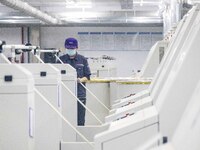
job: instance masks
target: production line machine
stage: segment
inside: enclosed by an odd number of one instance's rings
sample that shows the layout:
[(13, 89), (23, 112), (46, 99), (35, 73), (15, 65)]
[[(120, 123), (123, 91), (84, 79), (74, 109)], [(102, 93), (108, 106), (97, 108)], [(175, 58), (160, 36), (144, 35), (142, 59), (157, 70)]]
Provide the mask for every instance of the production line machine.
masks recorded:
[[(149, 62), (154, 62), (157, 61), (158, 63), (158, 60), (152, 60), (154, 57), (151, 56), (156, 56), (155, 58), (159, 59), (161, 58), (164, 59), (163, 61), (165, 61), (166, 60), (168, 56), (163, 58), (163, 56), (161, 55), (162, 57), (159, 55), (156, 54), (162, 54), (157, 51), (153, 48), (154, 47), (158, 50), (161, 49), (161, 52), (162, 52), (163, 47), (165, 49), (164, 54), (165, 55), (169, 55), (170, 52), (167, 52), (174, 43), (173, 41), (177, 39), (177, 37), (181, 30), (184, 23), (185, 23), (186, 15), (176, 26), (174, 25), (172, 30), (164, 37), (163, 41), (160, 41), (161, 43), (164, 42), (165, 47), (162, 46), (158, 48), (158, 47), (156, 48), (155, 45), (159, 45), (160, 44), (155, 44), (152, 48), (150, 51), (150, 54), (149, 54), (147, 59), (145, 62), (141, 72), (143, 72), (143, 73), (136, 74), (136, 78), (143, 76), (144, 78), (144, 72), (153, 72), (151, 70), (152, 66), (148, 65)], [(149, 95), (151, 91), (150, 88), (151, 90), (154, 81), (159, 75), (161, 71), (162, 67), (164, 63), (159, 62), (161, 63), (159, 65), (157, 64), (158, 67), (155, 71), (154, 76), (153, 76), (149, 79), (154, 79), (149, 87), (144, 90), (141, 91), (133, 94), (129, 94), (129, 95), (122, 98), (120, 98), (116, 97), (112, 106), (113, 109), (127, 105), (134, 102), (133, 99), (135, 100), (140, 99)], [(154, 51), (154, 53), (152, 52), (151, 51)], [(159, 68), (161, 68), (161, 69), (157, 69)], [(148, 70), (150, 71), (145, 71)], [(153, 64), (155, 63), (151, 63)], [(154, 66), (153, 68), (155, 68)], [(148, 74), (147, 76), (149, 76)]]
[[(187, 104), (192, 92), (196, 85), (196, 83), (199, 79), (200, 71), (199, 73), (198, 66), (199, 62), (198, 58), (200, 54), (198, 51), (198, 42), (200, 39), (199, 35), (200, 33), (198, 25), (200, 16), (199, 15), (199, 6), (197, 6), (190, 15), (197, 12), (196, 17), (189, 17), (189, 23), (193, 22), (193, 27), (190, 26), (191, 30), (184, 32), (189, 32), (187, 36), (184, 37), (188, 43), (180, 42), (181, 46), (176, 58), (173, 62), (175, 64), (170, 67), (170, 71), (171, 70), (166, 79), (166, 81), (159, 93), (158, 98), (155, 105), (134, 113), (131, 113), (125, 117), (115, 121), (111, 122), (108, 130), (101, 133), (95, 137), (95, 150), (120, 149), (124, 148), (131, 149), (135, 148), (142, 144), (149, 138), (161, 131), (163, 135), (171, 139), (172, 135)], [(189, 66), (193, 66), (192, 68)]]
[(112, 57), (104, 55), (100, 57), (89, 57), (88, 59), (88, 63), (90, 67), (91, 73), (91, 77), (96, 77), (100, 78), (109, 77), (116, 77), (117, 73), (116, 63), (116, 59)]
[(34, 101), (35, 101), (34, 96), (34, 80), (32, 74), (21, 66), (17, 65), (4, 64), (0, 64), (0, 116), (1, 120), (0, 127), (0, 150), (12, 150), (16, 149), (25, 150), (35, 150), (35, 125), (34, 112), (35, 108)]
[[(90, 139), (92, 139), (91, 137)], [(158, 44), (157, 43), (157, 45), (158, 45)], [(38, 56), (39, 56), (39, 55), (38, 54)], [(81, 130), (82, 130), (82, 129), (81, 128)]]
[(148, 143), (148, 144), (143, 145), (139, 150), (145, 150), (149, 149), (154, 150), (190, 150), (188, 149), (195, 150), (199, 150), (200, 148), (199, 140), (200, 136), (200, 103), (199, 99), (200, 95), (200, 83), (199, 80), (197, 86), (195, 89), (191, 98), (190, 99), (188, 104), (183, 114), (174, 134), (170, 141), (166, 141), (166, 143), (165, 144), (161, 144), (156, 148), (151, 148), (153, 143), (157, 142), (162, 143), (160, 142), (159, 142), (160, 136), (154, 140), (150, 140)]
[[(1, 145), (0, 143), (1, 149), (14, 149), (27, 150), (31, 149), (36, 150), (46, 149), (53, 150), (60, 150), (60, 144), (63, 139), (68, 140), (70, 139), (66, 139), (66, 135), (72, 139), (70, 140), (76, 141), (76, 132), (70, 133), (73, 132), (69, 128), (62, 130), (61, 118), (42, 100), (44, 98), (49, 101), (57, 110), (61, 112), (61, 92), (61, 78), (60, 71), (51, 65), (49, 64), (16, 64), (18, 65), (11, 64), (7, 65), (5, 64), (1, 64), (0, 67), (2, 67), (1, 75), (1, 79), (5, 81), (0, 85), (1, 90), (1, 94), (0, 94), (2, 106), (1, 113), (2, 122), (0, 126), (1, 132)], [(71, 71), (72, 68), (67, 67), (68, 65), (55, 64), (58, 68), (62, 69), (62, 73), (71, 72), (71, 80), (63, 75), (64, 84), (72, 85), (68, 88), (72, 89), (77, 85), (69, 83), (72, 82), (76, 79), (73, 74), (76, 71), (72, 72)], [(72, 106), (76, 107), (77, 105), (72, 105), (67, 111), (66, 117), (71, 121), (73, 120), (72, 124), (76, 127), (76, 110)], [(69, 99), (69, 96), (65, 94), (66, 95), (62, 94), (66, 100), (64, 101), (68, 108), (69, 108), (70, 101), (75, 102), (76, 100)], [(27, 77), (32, 79), (26, 79), (25, 73), (27, 73)], [(35, 90), (36, 89), (41, 94), (38, 94)], [(64, 113), (66, 112), (66, 109), (63, 109)], [(68, 116), (70, 112), (71, 117)], [(9, 144), (11, 142), (14, 144)], [(63, 125), (64, 128), (64, 122)]]
[(155, 43), (151, 49), (140, 73), (139, 76), (145, 78), (149, 77), (153, 77), (156, 72), (156, 71), (164, 56), (168, 49), (167, 50), (168, 44), (169, 41), (165, 40), (161, 40), (163, 41), (159, 41)]
[[(57, 114), (51, 110), (51, 108), (47, 105), (46, 104), (43, 99), (45, 97), (52, 104), (53, 104), (56, 109), (61, 112), (61, 99), (60, 94), (61, 96), (60, 89), (61, 90), (60, 86), (61, 78), (60, 72), (56, 68), (49, 64), (20, 64), (16, 65), (22, 67), (27, 70), (33, 75), (35, 84), (34, 89), (35, 89), (41, 93), (44, 97), (42, 97), (38, 93), (34, 91), (34, 109), (30, 109), (32, 116), (31, 120), (34, 120), (34, 125), (33, 125), (29, 128), (32, 138), (34, 138), (34, 149), (38, 149), (39, 150), (44, 148), (46, 149), (59, 150), (60, 147), (62, 127), (61, 124), (61, 120)], [(7, 67), (9, 68), (13, 66), (13, 64), (11, 64)], [(27, 81), (23, 83), (27, 84)], [(16, 126), (18, 126), (17, 123)]]
[(153, 47), (151, 49), (149, 53), (141, 71), (133, 76), (134, 77), (126, 78), (116, 79), (116, 81), (110, 83), (110, 102), (111, 106), (116, 103), (117, 103), (118, 100), (123, 98), (126, 97), (130, 97), (130, 96), (140, 92), (141, 91), (146, 90), (149, 86), (155, 73), (161, 62), (163, 58), (163, 57), (167, 51), (167, 49), (169, 41), (165, 40), (163, 40), (155, 43)]
[[(165, 114), (166, 110), (160, 111), (162, 110), (158, 102), (158, 110), (157, 105), (148, 108), (143, 111), (138, 112), (134, 113), (130, 113), (126, 116), (116, 121), (111, 122), (108, 129), (95, 137), (95, 149), (121, 149), (125, 147), (128, 149), (132, 149), (136, 145), (138, 146), (159, 132), (158, 130), (161, 126), (157, 124), (162, 122), (162, 128), (166, 133), (167, 137), (171, 137), (171, 134), (176, 126), (178, 119), (172, 123), (171, 127), (167, 128), (163, 127), (164, 122), (169, 122), (172, 120), (167, 120)], [(179, 26), (175, 36), (176, 42), (170, 45), (172, 50), (172, 45), (182, 42), (186, 39), (181, 38), (184, 34), (189, 40), (192, 34), (190, 32), (190, 37), (187, 36), (187, 34), (190, 30), (183, 32), (185, 28), (188, 29), (191, 21), (195, 20), (195, 15), (190, 15), (189, 19), (183, 29), (182, 28), (185, 23), (184, 19)], [(187, 102), (183, 100), (182, 107), (177, 110), (177, 116), (173, 118), (179, 118), (180, 114), (184, 109)], [(168, 99), (169, 94), (165, 95), (165, 100), (161, 100), (165, 103), (161, 106), (166, 107), (171, 106), (172, 101), (166, 103), (166, 99)], [(80, 149), (78, 148), (86, 149), (83, 144), (77, 143), (77, 146), (74, 142), (74, 146), (70, 147), (72, 149)], [(173, 72), (172, 74), (170, 70), (173, 66), (172, 62), (170, 62), (170, 66), (167, 61), (168, 71), (172, 77)], [(177, 86), (180, 86), (180, 80), (177, 80), (177, 85), (173, 88), (177, 93)], [(176, 60), (174, 56), (175, 54), (171, 53), (167, 58), (174, 57), (169, 60)], [(185, 53), (185, 51), (179, 54), (180, 51), (176, 51), (176, 57), (178, 54), (180, 55)], [(198, 14), (199, 9), (195, 9), (191, 14), (197, 11)], [(169, 99), (173, 99), (177, 96), (175, 94)], [(160, 120), (158, 116), (162, 113), (162, 117)], [(171, 88), (167, 88), (163, 93), (164, 93)], [(189, 92), (182, 97), (187, 97)], [(191, 61), (191, 57), (186, 59)], [(171, 82), (171, 87), (175, 86)], [(181, 71), (185, 70), (184, 69), (183, 65)], [(183, 47), (179, 46), (179, 50)], [(166, 119), (166, 121), (163, 121), (164, 117)], [(192, 49), (191, 47), (186, 50)], [(170, 82), (170, 79), (166, 80)], [(130, 141), (136, 141), (134, 143)], [(184, 77), (179, 77), (182, 79)], [(194, 82), (196, 78), (192, 81)], [(165, 83), (165, 87), (167, 86)], [(194, 70), (190, 71), (193, 72)], [(192, 83), (189, 84), (192, 85)]]
[[(173, 135), (176, 129), (179, 133), (177, 137), (181, 139), (180, 133), (184, 129), (177, 124), (185, 124), (179, 121), (184, 111), (189, 112), (188, 108), (186, 109), (187, 104), (191, 107), (191, 103), (193, 99), (190, 100), (194, 89), (198, 86), (197, 81), (199, 81), (200, 72), (198, 68), (200, 54), (198, 48), (200, 37), (200, 29), (198, 25), (200, 21), (199, 6), (195, 6), (186, 19), (185, 17), (179, 25), (172, 41), (169, 45), (169, 48), (155, 76), (153, 83), (149, 89), (126, 99), (113, 106), (116, 110), (113, 110), (111, 115), (106, 118), (107, 123), (103, 125), (105, 127), (103, 132), (95, 136), (95, 150), (108, 150), (112, 149), (119, 150), (124, 149), (129, 150), (137, 148), (156, 135), (161, 132), (165, 138), (171, 141), (175, 139)], [(70, 88), (73, 94), (75, 93), (76, 83), (76, 73), (74, 69), (61, 64), (49, 65), (51, 64), (27, 64), (13, 65), (0, 65), (1, 69), (8, 68), (2, 73), (0, 73), (2, 81), (0, 96), (4, 97), (1, 99), (10, 99), (5, 105), (5, 101), (1, 101), (3, 106), (1, 110), (2, 118), (5, 119), (5, 123), (0, 125), (4, 130), (1, 131), (6, 138), (2, 139), (4, 136), (0, 136), (0, 141), (4, 141), (1, 149), (15, 149), (16, 147), (23, 150), (42, 149), (62, 150), (69, 149), (69, 146), (65, 146), (65, 141), (71, 142), (70, 150), (80, 149), (84, 150), (88, 150), (92, 148), (93, 143), (76, 143), (77, 139), (77, 133), (68, 126), (65, 126), (60, 117), (48, 106), (44, 102), (44, 98), (47, 100), (75, 126), (76, 120), (76, 111), (76, 101), (63, 101), (69, 97), (70, 92), (64, 94), (63, 84)], [(22, 107), (23, 114), (27, 116), (21, 119), (26, 126), (19, 129), (24, 131), (11, 138), (14, 128), (12, 124), (19, 126), (16, 120), (17, 114), (13, 113), (11, 117), (5, 118), (5, 114), (16, 109), (13, 106), (9, 109), (3, 109), (4, 106), (14, 105), (12, 94), (16, 93), (19, 95), (26, 93), (26, 98), (22, 97), (23, 101), (17, 104)], [(19, 82), (14, 82), (12, 77), (16, 75), (5, 71), (15, 70), (15, 66), (18, 70), (19, 76)], [(199, 131), (199, 121), (193, 118), (192, 125), (194, 129), (191, 136), (193, 136), (195, 132)], [(10, 137), (16, 144), (15, 148), (8, 144)], [(27, 87), (21, 89), (30, 89), (29, 92), (20, 91), (17, 87)], [(17, 138), (28, 134), (29, 136), (20, 138), (21, 141), (17, 143)], [(13, 88), (12, 93), (6, 93), (11, 86)], [(11, 130), (9, 135), (5, 132), (5, 128)], [(2, 54), (0, 60), (6, 60)], [(194, 142), (191, 139), (188, 147)], [(199, 109), (195, 114), (198, 118)], [(31, 81), (29, 85), (26, 85), (27, 81)], [(152, 146), (158, 146), (157, 142)], [(22, 85), (19, 83), (23, 80), (24, 81)], [(10, 61), (2, 61), (8, 63)], [(29, 79), (25, 78), (29, 75)], [(22, 141), (26, 144), (21, 144)], [(35, 89), (41, 93), (36, 92)], [(65, 107), (62, 107), (64, 103)], [(22, 149), (20, 146), (24, 146)], [(74, 106), (71, 108), (70, 105)], [(70, 72), (73, 74), (68, 74)]]
[[(157, 69), (160, 64), (165, 53), (166, 53), (169, 41), (168, 39), (164, 39), (166, 40), (159, 41), (152, 47), (146, 60), (141, 71), (141, 72), (136, 73), (132, 76), (127, 78), (122, 78), (111, 76), (113, 77), (101, 78), (97, 78), (97, 80), (100, 79), (106, 80), (110, 80), (109, 84), (110, 88), (110, 105), (111, 105), (115, 104), (117, 99), (121, 99), (125, 97), (129, 97), (129, 96), (144, 90), (148, 88)], [(94, 63), (99, 61), (96, 60), (88, 59), (90, 60), (93, 67), (91, 68), (94, 68), (100, 64), (102, 63), (96, 63), (98, 64)], [(104, 66), (103, 63), (102, 66)]]
[[(42, 62), (42, 63), (34, 64), (19, 64), (30, 71), (34, 75), (35, 83), (36, 81), (35, 87), (37, 91), (35, 94), (35, 103), (36, 107), (35, 112), (36, 119), (35, 126), (36, 126), (35, 130), (35, 149), (39, 149), (44, 148), (51, 149), (53, 150), (63, 148), (61, 149), (66, 149), (66, 144), (74, 143), (82, 139), (84, 139), (80, 141), (85, 141), (89, 142), (85, 136), (77, 129), (77, 100), (76, 93), (77, 79), (76, 75), (77, 75), (76, 71), (70, 65), (62, 64), (44, 64), (41, 59), (37, 59)], [(62, 116), (60, 116), (54, 112), (56, 108), (56, 111), (62, 112)], [(0, 59), (6, 60), (2, 62), (9, 62), (6, 57), (0, 57)], [(49, 107), (46, 102), (47, 100), (54, 107)], [(64, 119), (61, 126), (61, 118), (64, 117)], [(21, 45), (21, 48), (28, 48)], [(61, 107), (63, 103), (65, 107)], [(16, 46), (12, 45), (13, 49)], [(13, 60), (15, 58), (13, 54)]]
[[(117, 108), (119, 109), (116, 109), (116, 113), (117, 115), (117, 112), (119, 116), (115, 115), (115, 114), (111, 115), (110, 117), (115, 117), (112, 119), (116, 119), (120, 118), (119, 115), (121, 112), (121, 114), (125, 114), (132, 109), (135, 109), (137, 112), (136, 108), (137, 109), (145, 108), (144, 107), (151, 105), (152, 100), (145, 98), (144, 100), (138, 101), (136, 100), (141, 99), (144, 97), (147, 97), (149, 92), (148, 91), (144, 91), (140, 93), (135, 95), (136, 96), (130, 97), (128, 98), (123, 100), (119, 103), (113, 106), (113, 108)], [(163, 81), (161, 82), (159, 88), (157, 88), (157, 90), (159, 89), (160, 91), (160, 87), (164, 84), (162, 83), (166, 81), (165, 80), (168, 74), (165, 72), (165, 78), (162, 78)], [(156, 86), (155, 82), (153, 82), (151, 86), (149, 91), (154, 91), (151, 89)], [(164, 66), (165, 67), (162, 66), (159, 71), (161, 71), (162, 68), (165, 68), (166, 71), (166, 69), (168, 67)], [(173, 58), (175, 59), (178, 53), (177, 51), (175, 56), (174, 54)], [(187, 28), (190, 28), (191, 23), (187, 25)], [(187, 32), (185, 32), (184, 36), (181, 37), (184, 38), (186, 36)], [(153, 93), (155, 93), (156, 92), (152, 92), (152, 98), (153, 100)], [(157, 81), (157, 77), (155, 77), (155, 81)], [(120, 106), (128, 106), (126, 107), (121, 107), (120, 109)], [(181, 32), (184, 33), (184, 32), (183, 28)], [(171, 66), (173, 63), (173, 61), (171, 61)], [(109, 116), (108, 118), (107, 116), (107, 118), (109, 122)], [(169, 71), (171, 69), (168, 69), (168, 73)], [(114, 110), (111, 112), (115, 112), (115, 110)], [(177, 43), (176, 41), (173, 43)], [(157, 94), (159, 93), (158, 91)], [(146, 96), (145, 94), (146, 92)], [(122, 115), (121, 117), (123, 117)], [(191, 20), (191, 17), (190, 18)], [(183, 40), (182, 41), (183, 43)], [(171, 54), (172, 56), (172, 53)], [(134, 105), (131, 105), (132, 104)], [(127, 112), (126, 111), (127, 109)], [(112, 120), (111, 118), (110, 119)]]
[[(135, 96), (124, 99), (120, 102), (114, 105), (113, 106), (114, 109), (112, 110), (110, 115), (105, 118), (106, 122), (110, 122), (124, 117), (128, 114), (131, 114), (136, 112), (147, 107), (153, 105), (151, 104), (155, 103), (159, 92), (161, 88), (166, 81), (166, 77), (167, 77), (171, 68), (170, 68), (173, 64), (172, 60), (171, 59), (171, 64), (172, 65), (168, 65), (168, 69), (167, 72), (161, 73), (159, 74), (164, 74), (164, 77), (162, 77), (162, 80), (158, 83), (156, 79), (154, 79), (154, 80), (148, 90), (147, 90), (135, 95)], [(162, 66), (163, 67), (167, 68), (166, 64), (166, 61), (170, 61), (170, 60), (167, 60), (167, 57), (169, 57), (169, 55), (175, 59), (178, 53), (179, 48), (176, 53), (177, 54), (173, 56), (173, 53), (172, 55), (173, 50), (170, 50), (169, 51), (163, 61)], [(158, 73), (162, 71), (162, 70), (161, 66), (158, 70), (157, 75), (155, 78), (159, 78)], [(161, 87), (156, 89), (158, 90), (155, 90), (154, 86), (158, 86)], [(176, 43), (174, 42), (170, 44), (172, 45)], [(171, 49), (174, 47), (172, 46), (168, 48), (170, 49), (171, 47)], [(188, 27), (189, 29), (189, 25), (188, 23)]]
[(110, 82), (110, 90), (111, 88), (110, 95), (110, 102), (111, 106), (118, 102), (120, 100), (118, 99), (123, 99), (127, 97), (129, 97), (133, 95), (147, 89), (149, 86), (155, 73), (156, 73), (157, 69), (161, 63), (162, 60), (168, 49), (169, 39), (164, 39), (160, 41), (159, 41), (154, 44), (150, 50), (150, 51), (140, 72), (135, 73), (132, 77), (126, 78), (119, 78), (113, 79), (116, 81), (114, 82)]
[(183, 45), (182, 43), (184, 43), (191, 29), (191, 27), (199, 12), (199, 9), (197, 5), (196, 7), (194, 7), (188, 15), (188, 17), (186, 16), (182, 19), (178, 25), (177, 29), (174, 36), (169, 44), (167, 52), (163, 59), (160, 66), (157, 71), (151, 84), (149, 88), (148, 89), (138, 93), (136, 95), (123, 99), (116, 101), (118, 102), (111, 107), (114, 109), (116, 109), (133, 103), (139, 100), (149, 96), (154, 97), (153, 95), (158, 94), (158, 92), (157, 91), (161, 89), (163, 85), (166, 81), (166, 79), (171, 68), (170, 67), (172, 66), (177, 55)]
[[(63, 116), (65, 116), (72, 125), (77, 126), (77, 103), (76, 98), (73, 97), (72, 94), (76, 95), (77, 83), (77, 75), (76, 70), (69, 65), (57, 64), (52, 64), (54, 67), (58, 69), (61, 74), (61, 82), (62, 80), (61, 86), (61, 90), (62, 108), (62, 112)], [(71, 129), (71, 127), (67, 125), (66, 124), (63, 120), (62, 122), (62, 141), (69, 142), (75, 142), (77, 139), (77, 135), (75, 131)], [(67, 87), (69, 88), (69, 90), (65, 89), (65, 87)], [(64, 87), (62, 86), (66, 86)]]
[[(44, 149), (53, 150), (59, 150), (60, 143), (61, 139), (61, 134), (62, 130), (61, 125), (61, 120), (57, 114), (43, 101), (41, 96), (36, 93), (35, 94), (35, 149), (38, 150)], [(61, 112), (61, 84), (61, 76), (59, 70), (49, 64), (19, 64), (23, 67), (30, 71), (33, 75), (35, 82), (35, 88), (59, 111)]]

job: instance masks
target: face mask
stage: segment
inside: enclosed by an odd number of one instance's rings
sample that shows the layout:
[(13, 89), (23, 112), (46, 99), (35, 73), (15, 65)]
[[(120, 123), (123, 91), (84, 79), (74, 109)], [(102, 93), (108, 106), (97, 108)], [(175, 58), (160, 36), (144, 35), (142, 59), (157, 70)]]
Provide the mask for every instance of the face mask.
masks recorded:
[(66, 53), (70, 56), (74, 56), (76, 53), (76, 49), (66, 49)]

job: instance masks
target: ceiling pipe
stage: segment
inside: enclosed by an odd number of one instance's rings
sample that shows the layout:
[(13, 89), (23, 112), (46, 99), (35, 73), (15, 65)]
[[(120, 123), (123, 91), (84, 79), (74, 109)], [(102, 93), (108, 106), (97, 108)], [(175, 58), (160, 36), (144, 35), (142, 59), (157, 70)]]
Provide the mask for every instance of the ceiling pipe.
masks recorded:
[(62, 24), (62, 21), (61, 20), (51, 16), (52, 15), (50, 15), (39, 10), (25, 2), (23, 2), (19, 0), (0, 0), (0, 4), (1, 2), (2, 4), (14, 9), (21, 11), (25, 13), (42, 21), (47, 24)]

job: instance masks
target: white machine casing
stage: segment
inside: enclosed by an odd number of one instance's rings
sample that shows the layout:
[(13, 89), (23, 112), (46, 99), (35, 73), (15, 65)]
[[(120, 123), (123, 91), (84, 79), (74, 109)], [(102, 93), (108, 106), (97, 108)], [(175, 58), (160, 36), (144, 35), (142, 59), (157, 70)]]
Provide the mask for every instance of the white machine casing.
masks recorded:
[(152, 150), (190, 150), (188, 149), (195, 150), (199, 150), (200, 148), (199, 140), (200, 136), (199, 132), (200, 134), (200, 103), (199, 99), (200, 95), (200, 82), (198, 82), (198, 84), (195, 90), (194, 91), (193, 95), (184, 112), (182, 116), (178, 126), (171, 140), (167, 144), (161, 145), (159, 147), (151, 149)]
[(150, 51), (144, 64), (142, 70), (141, 68), (141, 72), (140, 76), (144, 78), (147, 77), (153, 77), (162, 60), (162, 59), (164, 56), (166, 52), (168, 44), (168, 41), (161, 40), (163, 41), (159, 41), (154, 44)]
[[(145, 99), (144, 102), (139, 102), (142, 103), (138, 105), (140, 105), (144, 103), (146, 101), (150, 104), (146, 104), (148, 105), (156, 102), (159, 92), (162, 88), (165, 83), (169, 73), (174, 61), (176, 58), (185, 40), (189, 33), (189, 31), (193, 28), (191, 28), (193, 20), (197, 17), (198, 12), (199, 14), (199, 9), (200, 8), (196, 7), (190, 12), (190, 15), (189, 15), (181, 29), (177, 28), (179, 30), (176, 32), (180, 33), (177, 37), (172, 43), (170, 43), (167, 53), (164, 57), (164, 58), (153, 79), (153, 81), (149, 88), (151, 103), (150, 100)], [(142, 99), (135, 99), (129, 100), (131, 99), (130, 97), (128, 101), (126, 100), (119, 103), (121, 104), (117, 104), (116, 103), (115, 108), (122, 105), (122, 104), (126, 104), (128, 102), (135, 102)], [(147, 99), (149, 99), (148, 97)], [(134, 105), (133, 107), (135, 107)]]
[[(198, 69), (198, 65), (194, 65), (200, 63), (198, 58), (200, 57), (200, 53), (198, 50), (198, 45), (200, 38), (199, 27), (196, 25), (200, 23), (197, 15), (197, 19), (192, 21), (194, 24), (192, 29), (189, 33), (187, 37), (185, 37), (188, 42), (184, 44), (178, 43), (183, 45), (178, 55), (177, 59), (175, 59), (173, 67), (172, 67), (168, 77), (163, 87), (158, 96), (155, 106), (150, 107), (133, 114), (122, 119), (111, 123), (109, 130), (106, 131), (96, 136), (95, 147), (98, 150), (116, 149), (121, 149), (126, 146), (122, 144), (123, 138), (127, 146), (127, 150), (135, 148), (141, 144), (133, 142), (135, 137), (134, 133), (140, 131), (140, 135), (136, 138), (141, 142), (146, 140), (144, 139), (157, 134), (158, 131), (160, 131), (166, 136), (170, 139), (175, 129), (188, 102), (188, 100), (196, 84), (195, 83), (199, 80), (200, 72)], [(152, 132), (149, 135), (149, 131), (144, 131), (149, 128), (149, 126), (155, 127), (155, 130), (151, 129)], [(127, 131), (130, 125), (132, 131)], [(153, 117), (155, 120), (151, 121)], [(117, 143), (117, 139), (119, 140)], [(190, 80), (187, 79), (190, 78)]]
[[(113, 108), (118, 108), (128, 104), (139, 100), (145, 97), (150, 95), (150, 91), (151, 92), (153, 87), (155, 86), (156, 81), (155, 79), (160, 76), (159, 75), (163, 67), (168, 56), (171, 52), (172, 51), (168, 50), (167, 51), (163, 59), (153, 78), (153, 80), (151, 84), (148, 89), (140, 92), (135, 95), (128, 98), (122, 99), (117, 101), (119, 102), (117, 103), (116, 104), (111, 107)], [(169, 43), (168, 49), (170, 49), (170, 48), (175, 42), (178, 37), (179, 34), (181, 30), (184, 23), (185, 18), (179, 23), (174, 36), (172, 37), (174, 37)]]
[(0, 150), (34, 150), (35, 136), (35, 125), (34, 110), (35, 112), (34, 103), (34, 82), (33, 77), (30, 72), (23, 68), (18, 65), (4, 64), (0, 64), (0, 107)]
[[(185, 21), (187, 17), (185, 16), (180, 22), (178, 25), (175, 33), (168, 45), (167, 51), (163, 58), (163, 59), (156, 72), (153, 78), (153, 80), (151, 84), (148, 89), (138, 93), (135, 95), (131, 97), (124, 99), (119, 100), (116, 104), (111, 107), (116, 108), (118, 108), (128, 104), (131, 102), (134, 102), (139, 100), (145, 97), (150, 95), (154, 87), (158, 83), (157, 81), (166, 63), (166, 62), (170, 56), (173, 50), (174, 44), (177, 44), (177, 40), (181, 41), (180, 40), (180, 38), (183, 39), (181, 38), (185, 39), (181, 35), (184, 33), (186, 34), (187, 32), (183, 32), (183, 26), (187, 26), (185, 25)], [(193, 8), (193, 13), (195, 9), (196, 8)], [(191, 11), (190, 14), (192, 13)], [(191, 14), (190, 16), (192, 16)]]
[[(167, 78), (174, 60), (177, 56), (179, 51), (181, 48), (182, 44), (179, 44), (175, 50), (170, 50), (174, 47), (170, 46), (169, 48), (171, 53), (167, 53), (167, 56), (165, 57), (169, 58), (170, 56), (171, 60), (170, 58), (171, 64), (164, 56), (164, 62), (162, 62), (169, 65), (160, 65), (166, 69), (161, 69), (164, 71), (158, 74), (163, 77), (156, 76), (155, 78), (159, 78), (160, 79), (159, 81), (161, 82), (155, 82), (159, 80), (157, 79), (155, 79), (149, 89), (150, 89), (151, 93), (148, 97), (143, 97), (139, 99), (139, 100), (135, 98), (134, 101), (129, 98), (129, 104), (128, 104), (125, 106), (120, 108), (120, 107), (114, 111), (112, 111), (116, 113), (110, 115), (106, 117), (106, 122), (110, 122), (110, 121), (118, 119), (124, 117), (125, 115), (134, 113), (140, 110), (152, 105), (154, 103), (155, 105), (158, 95), (159, 91), (161, 90), (166, 81), (166, 77)], [(189, 17), (187, 20), (187, 24), (186, 22), (185, 25), (182, 29), (182, 35), (183, 33), (185, 38), (186, 37), (189, 32), (185, 32), (185, 35), (184, 33), (184, 29), (191, 29), (192, 20), (195, 19), (198, 13), (198, 11), (193, 11), (193, 12)], [(179, 37), (180, 40), (177, 41), (176, 44), (181, 43), (184, 39), (182, 36), (182, 41)], [(160, 72), (161, 68), (159, 68), (158, 72)], [(115, 106), (115, 108), (117, 104), (119, 106), (117, 103)], [(128, 100), (127, 98), (126, 102)]]
[[(50, 150), (59, 150), (60, 148), (61, 134), (62, 128), (61, 119), (47, 103), (45, 103), (43, 99), (36, 93), (35, 96), (35, 116), (36, 120), (35, 139), (35, 150), (47, 149)], [(33, 74), (35, 82), (35, 88), (54, 106), (57, 110), (61, 112), (61, 85), (60, 87), (61, 79), (61, 75), (58, 69), (57, 69), (50, 64), (19, 64), (23, 67), (27, 69)]]
[[(76, 127), (77, 125), (77, 102), (76, 98), (73, 97), (70, 92), (65, 89), (62, 84), (61, 88), (62, 90), (61, 94), (62, 92), (62, 114), (72, 125)], [(55, 67), (60, 71), (63, 84), (67, 86), (71, 91), (74, 95), (77, 95), (77, 74), (75, 69), (69, 65), (67, 64), (51, 64)], [(68, 125), (63, 121), (62, 122), (62, 141), (67, 142), (75, 142), (77, 139), (76, 132)]]

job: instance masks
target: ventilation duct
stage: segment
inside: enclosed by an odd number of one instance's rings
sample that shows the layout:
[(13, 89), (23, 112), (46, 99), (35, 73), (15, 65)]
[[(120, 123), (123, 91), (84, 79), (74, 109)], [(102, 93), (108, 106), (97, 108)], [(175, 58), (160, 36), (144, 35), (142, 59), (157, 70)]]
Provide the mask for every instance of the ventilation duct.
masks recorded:
[(21, 11), (25, 13), (42, 21), (48, 24), (61, 24), (62, 22), (62, 21), (54, 17), (50, 16), (50, 15), (39, 10), (33, 7), (27, 3), (25, 2), (23, 2), (19, 0), (0, 0), (0, 4), (1, 2), (2, 4), (14, 9), (17, 10)]

